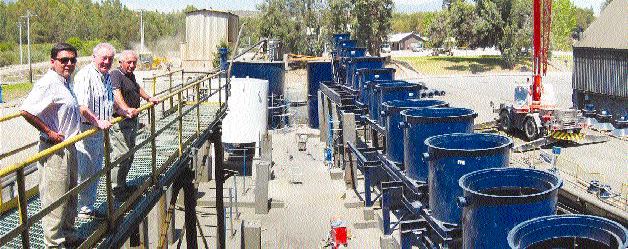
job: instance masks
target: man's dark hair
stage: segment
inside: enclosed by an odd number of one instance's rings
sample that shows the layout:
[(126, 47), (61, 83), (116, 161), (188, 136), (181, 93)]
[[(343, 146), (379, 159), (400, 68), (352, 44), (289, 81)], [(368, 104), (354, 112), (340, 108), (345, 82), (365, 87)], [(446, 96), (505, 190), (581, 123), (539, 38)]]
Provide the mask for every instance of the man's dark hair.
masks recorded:
[(67, 43), (60, 42), (62, 43), (56, 43), (53, 47), (51, 51), (51, 59), (56, 59), (57, 56), (59, 52), (64, 51), (69, 51), (74, 52), (75, 56), (78, 56), (77, 49), (73, 46)]

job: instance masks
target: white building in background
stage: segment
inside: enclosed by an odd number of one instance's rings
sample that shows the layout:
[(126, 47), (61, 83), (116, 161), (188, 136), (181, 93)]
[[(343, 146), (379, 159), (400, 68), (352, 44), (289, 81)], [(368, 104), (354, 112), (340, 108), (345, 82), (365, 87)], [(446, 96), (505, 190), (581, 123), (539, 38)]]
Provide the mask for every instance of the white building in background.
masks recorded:
[(182, 63), (182, 67), (186, 69), (208, 69), (213, 68), (212, 63), (217, 52), (217, 48), (222, 41), (227, 42), (231, 48), (236, 42), (239, 29), (239, 16), (229, 12), (202, 9), (189, 12), (186, 13), (186, 22), (185, 41), (182, 42), (180, 47)]

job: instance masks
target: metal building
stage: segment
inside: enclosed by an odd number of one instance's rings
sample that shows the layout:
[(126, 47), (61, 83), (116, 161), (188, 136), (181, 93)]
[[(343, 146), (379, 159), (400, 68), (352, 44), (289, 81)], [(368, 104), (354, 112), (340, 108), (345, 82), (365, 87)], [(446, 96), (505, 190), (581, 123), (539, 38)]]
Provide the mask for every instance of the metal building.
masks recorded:
[(213, 10), (207, 10), (203, 9), (186, 13), (186, 22), (185, 41), (180, 45), (181, 52), (182, 66), (186, 69), (205, 69), (213, 67), (212, 62), (217, 51), (217, 46), (223, 41), (227, 42), (230, 47), (234, 45), (237, 39), (239, 24), (239, 17), (233, 13)]
[(581, 110), (587, 104), (593, 104), (597, 110), (606, 110), (613, 114), (615, 119), (628, 114), (628, 16), (626, 11), (628, 7), (628, 0), (613, 0), (604, 10), (596, 21), (592, 23), (582, 35), (581, 39), (575, 43), (573, 48), (574, 64), (572, 83), (574, 92), (573, 97), (574, 106)]

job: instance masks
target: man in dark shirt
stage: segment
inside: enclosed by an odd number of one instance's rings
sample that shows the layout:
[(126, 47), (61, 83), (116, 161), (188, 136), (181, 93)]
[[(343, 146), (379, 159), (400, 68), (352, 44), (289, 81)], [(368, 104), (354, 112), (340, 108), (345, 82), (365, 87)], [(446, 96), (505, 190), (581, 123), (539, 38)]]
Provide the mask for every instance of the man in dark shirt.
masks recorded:
[[(113, 143), (113, 159), (117, 158), (126, 154), (135, 146), (136, 135), (138, 128), (138, 110), (142, 99), (155, 104), (159, 103), (158, 99), (154, 97), (150, 97), (137, 82), (133, 73), (137, 65), (138, 57), (134, 51), (130, 50), (126, 50), (121, 53), (120, 67), (111, 71), (110, 74), (114, 97), (115, 108), (126, 114), (126, 118), (111, 129), (111, 135)], [(125, 197), (132, 193), (134, 189), (129, 187), (126, 183), (126, 178), (134, 158), (132, 154), (130, 157), (122, 161), (118, 167), (114, 167), (111, 171), (113, 192), (116, 196)]]

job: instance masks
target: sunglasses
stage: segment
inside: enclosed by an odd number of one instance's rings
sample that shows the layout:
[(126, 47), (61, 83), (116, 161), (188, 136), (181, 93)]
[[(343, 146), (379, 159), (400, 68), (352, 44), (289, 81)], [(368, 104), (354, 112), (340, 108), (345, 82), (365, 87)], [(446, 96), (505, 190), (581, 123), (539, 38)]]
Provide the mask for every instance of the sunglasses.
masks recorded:
[(75, 57), (65, 57), (61, 58), (57, 58), (54, 60), (56, 60), (60, 62), (63, 64), (69, 64), (67, 63), (72, 62), (72, 64), (76, 64), (77, 60), (77, 58)]

